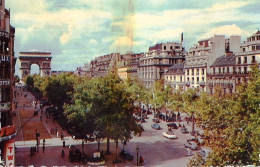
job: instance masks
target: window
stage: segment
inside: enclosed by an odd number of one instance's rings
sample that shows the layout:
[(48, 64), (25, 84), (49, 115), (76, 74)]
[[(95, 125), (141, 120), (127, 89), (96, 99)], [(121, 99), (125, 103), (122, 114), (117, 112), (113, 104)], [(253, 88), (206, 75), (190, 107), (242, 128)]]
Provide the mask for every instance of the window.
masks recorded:
[(221, 68), (219, 68), (219, 73), (221, 73)]
[(213, 68), (213, 74), (215, 74), (215, 68)]
[(170, 46), (170, 50), (174, 49), (172, 48), (174, 47)]
[(204, 75), (204, 69), (202, 69), (202, 75)]
[(197, 77), (197, 82), (199, 82), (199, 77)]
[(187, 69), (187, 75), (189, 75), (189, 69)]
[(227, 73), (229, 73), (229, 67), (227, 67)]
[(182, 82), (182, 76), (180, 76), (180, 82)]
[(176, 76), (174, 76), (174, 81), (176, 81)]
[(238, 64), (241, 64), (241, 57), (238, 57)]
[(255, 51), (256, 49), (256, 47), (254, 46), (252, 46), (252, 51)]
[(243, 48), (243, 52), (247, 51), (245, 50), (247, 49)]
[(199, 75), (199, 69), (197, 69), (196, 75)]
[(192, 75), (194, 75), (194, 69), (192, 69)]
[(234, 66), (233, 68), (233, 73), (237, 72), (236, 71), (236, 68)]
[(202, 77), (202, 81), (205, 81), (204, 77)]
[(255, 63), (255, 56), (252, 56), (252, 63)]
[(164, 50), (166, 50), (166, 46), (164, 46)]
[(244, 67), (244, 73), (247, 73), (247, 67)]
[(244, 57), (244, 63), (247, 63), (247, 57)]
[(189, 81), (189, 77), (187, 77), (187, 81)]
[(223, 67), (223, 73), (225, 73), (225, 67)]

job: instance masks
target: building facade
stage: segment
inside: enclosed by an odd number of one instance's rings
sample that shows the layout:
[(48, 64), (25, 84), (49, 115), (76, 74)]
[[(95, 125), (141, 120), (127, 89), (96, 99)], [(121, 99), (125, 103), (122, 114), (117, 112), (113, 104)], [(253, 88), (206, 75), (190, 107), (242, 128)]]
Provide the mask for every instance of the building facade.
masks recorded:
[(183, 91), (185, 87), (185, 78), (184, 63), (179, 63), (181, 64), (176, 64), (172, 66), (167, 70), (166, 71), (164, 77), (165, 86), (169, 86), (173, 88), (173, 90), (178, 90)]
[(235, 68), (236, 64), (236, 59), (235, 55), (231, 52), (229, 52), (224, 55), (216, 59), (216, 61), (210, 66), (210, 70), (207, 75), (207, 80), (208, 78), (207, 85), (208, 89), (207, 89), (209, 94), (214, 94), (216, 90), (217, 87), (222, 90), (223, 93), (226, 94), (231, 94), (235, 92), (236, 84), (236, 72)]
[(226, 40), (224, 35), (213, 35), (215, 36), (208, 39), (198, 41), (198, 42), (195, 46), (190, 48), (189, 51), (188, 56), (186, 56), (185, 65), (185, 88), (186, 90), (190, 88), (195, 89), (200, 92), (204, 92), (208, 91), (207, 88), (207, 73), (210, 72), (210, 66), (214, 63), (216, 59), (226, 54), (227, 49), (232, 52), (237, 53), (240, 49), (240, 43), (241, 37), (239, 36), (231, 36), (228, 40), (227, 38)]
[(0, 135), (1, 133), (0, 140), (0, 158), (2, 166), (14, 166), (15, 164), (14, 154), (15, 150), (14, 145), (14, 138), (16, 134), (15, 127), (12, 122), (12, 118), (14, 107), (15, 106), (13, 101), (14, 91), (14, 76), (16, 59), (14, 56), (14, 48), (15, 28), (10, 25), (10, 11), (5, 8), (5, 0), (0, 0), (0, 11), (1, 9), (0, 18), (1, 16), (0, 25), (0, 121), (0, 129), (1, 127)]
[(183, 63), (185, 59), (186, 52), (182, 46), (182, 44), (178, 43), (166, 42), (168, 43), (159, 43), (155, 45), (150, 47), (148, 52), (144, 54), (144, 56), (139, 59), (138, 78), (140, 78), (148, 89), (149, 88), (156, 82), (154, 81), (164, 78), (165, 71), (170, 67), (175, 64)]
[(248, 81), (252, 65), (258, 65), (258, 69), (259, 68), (260, 58), (260, 30), (259, 30), (251, 36), (247, 38), (247, 41), (244, 41), (241, 46), (240, 52), (236, 54), (236, 84), (247, 83)]
[(131, 53), (126, 53), (128, 54), (120, 55), (120, 56), (119, 62), (118, 60), (117, 64), (117, 72), (118, 76), (122, 79), (126, 79), (130, 77), (134, 78), (136, 77), (137, 79), (138, 75), (137, 73), (139, 66), (139, 60), (143, 53), (137, 53), (139, 54)]

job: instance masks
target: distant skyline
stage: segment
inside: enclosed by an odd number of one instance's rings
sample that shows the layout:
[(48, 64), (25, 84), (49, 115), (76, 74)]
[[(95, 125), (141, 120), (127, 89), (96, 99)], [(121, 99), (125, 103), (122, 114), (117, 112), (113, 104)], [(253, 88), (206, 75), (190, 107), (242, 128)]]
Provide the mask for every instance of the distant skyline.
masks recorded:
[[(236, 0), (232, 1), (226, 0), (146, 0), (47, 0), (6, 0), (6, 8), (11, 10), (11, 25), (15, 27), (15, 56), (19, 57), (19, 52), (35, 50), (40, 51), (48, 51), (52, 52), (52, 70), (67, 71), (72, 71), (99, 56), (115, 52), (123, 53), (129, 51), (136, 53), (147, 52), (149, 47), (159, 42), (180, 42), (182, 31), (184, 35), (183, 45), (187, 51), (199, 40), (211, 37), (215, 34), (222, 34), (228, 37), (231, 35), (240, 35), (244, 40), (257, 31), (260, 27), (260, 13), (258, 0)], [(19, 74), (20, 61), (17, 61), (16, 69), (16, 73)]]

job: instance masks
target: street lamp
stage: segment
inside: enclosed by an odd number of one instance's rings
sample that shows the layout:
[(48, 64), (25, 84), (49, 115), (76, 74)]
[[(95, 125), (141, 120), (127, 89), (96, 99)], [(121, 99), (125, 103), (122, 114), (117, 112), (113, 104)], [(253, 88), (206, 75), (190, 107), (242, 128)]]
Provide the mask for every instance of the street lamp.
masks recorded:
[(137, 167), (138, 165), (138, 158), (139, 160), (138, 156), (139, 150), (138, 144), (136, 148), (137, 158)]

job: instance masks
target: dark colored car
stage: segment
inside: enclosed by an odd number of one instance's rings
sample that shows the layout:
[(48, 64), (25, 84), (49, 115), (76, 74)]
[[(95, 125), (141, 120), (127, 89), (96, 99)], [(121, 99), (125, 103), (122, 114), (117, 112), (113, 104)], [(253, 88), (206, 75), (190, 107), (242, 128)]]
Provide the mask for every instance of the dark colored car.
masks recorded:
[(181, 127), (181, 129), (180, 129), (183, 134), (185, 134), (189, 133), (186, 127)]
[(174, 123), (171, 123), (167, 124), (167, 126), (173, 128), (174, 129), (178, 129), (178, 126)]
[(158, 130), (162, 129), (161, 128), (159, 124), (155, 123), (151, 125), (152, 128)]
[(153, 118), (152, 121), (156, 123), (160, 123), (160, 120), (156, 118)]
[(131, 155), (129, 151), (124, 149), (125, 150), (123, 150), (120, 152), (120, 156), (125, 160), (133, 160), (133, 155)]
[(40, 102), (40, 106), (42, 107), (52, 105), (45, 99), (41, 99)]

